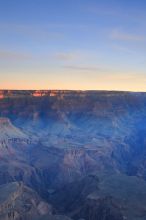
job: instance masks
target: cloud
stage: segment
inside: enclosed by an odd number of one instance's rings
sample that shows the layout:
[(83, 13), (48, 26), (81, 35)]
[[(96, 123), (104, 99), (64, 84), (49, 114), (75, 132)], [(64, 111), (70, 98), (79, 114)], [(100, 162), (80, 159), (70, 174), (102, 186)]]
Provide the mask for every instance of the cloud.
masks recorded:
[(128, 48), (124, 46), (117, 45), (113, 45), (112, 48), (112, 49), (120, 51), (126, 53), (133, 54), (137, 54), (137, 52)]
[(110, 38), (113, 40), (128, 41), (133, 41), (142, 42), (146, 40), (146, 39), (145, 37), (141, 35), (137, 35), (128, 33), (122, 32), (118, 30), (113, 30), (110, 35)]
[[(68, 51), (56, 52), (55, 54), (51, 55), (51, 57), (57, 59), (59, 61), (64, 61), (72, 63), (78, 62), (76, 63), (86, 63), (90, 60), (92, 60), (95, 56), (96, 55), (92, 52), (94, 51), (84, 50), (77, 49), (77, 50)], [(75, 65), (74, 63), (73, 67)]]
[(67, 53), (64, 52), (60, 53), (56, 53), (54, 56), (55, 58), (61, 61), (72, 61), (77, 59), (81, 56), (77, 53)]
[(65, 65), (67, 66), (63, 66), (63, 68), (72, 70), (81, 71), (95, 72), (96, 70), (96, 72), (103, 71), (107, 71), (103, 68), (97, 67), (83, 66), (75, 66)]
[(18, 61), (23, 60), (28, 60), (32, 58), (32, 56), (30, 54), (20, 53), (12, 51), (0, 51), (0, 59), (5, 60), (14, 60), (12, 61), (16, 60), (20, 60)]

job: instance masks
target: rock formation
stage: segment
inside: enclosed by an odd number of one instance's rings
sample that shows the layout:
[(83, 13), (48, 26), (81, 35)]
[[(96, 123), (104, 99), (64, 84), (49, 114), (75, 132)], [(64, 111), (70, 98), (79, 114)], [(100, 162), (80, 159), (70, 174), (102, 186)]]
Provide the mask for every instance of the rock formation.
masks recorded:
[[(35, 206), (30, 202), (30, 208), (36, 216), (33, 218), (40, 220), (50, 219), (59, 220), (71, 218), (74, 220), (84, 219), (85, 220), (122, 220), (146, 220), (146, 214), (145, 206), (146, 200), (145, 189), (146, 171), (146, 165), (145, 161), (146, 157), (146, 93), (139, 93), (103, 91), (60, 91), (58, 90), (22, 91), (0, 90), (0, 187), (4, 187), (2, 191), (7, 192), (3, 184), (14, 184), (18, 190), (20, 181), (33, 199), (35, 192), (39, 201), (44, 201)], [(8, 217), (9, 208), (1, 209), (0, 213), (4, 220), (10, 219), (29, 220), (30, 216), (19, 215), (20, 212), (25, 213), (22, 207), (25, 203), (23, 193), (15, 201), (20, 209), (19, 212), (16, 208)], [(54, 208), (55, 212), (49, 216), (45, 211), (48, 204), (52, 204)], [(44, 215), (38, 214), (39, 211)]]

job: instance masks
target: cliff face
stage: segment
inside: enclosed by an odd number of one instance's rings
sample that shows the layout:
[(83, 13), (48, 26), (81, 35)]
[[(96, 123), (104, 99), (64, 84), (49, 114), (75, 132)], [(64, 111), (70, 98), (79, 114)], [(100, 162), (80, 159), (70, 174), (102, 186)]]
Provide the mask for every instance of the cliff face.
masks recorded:
[(15, 151), (13, 147), (11, 147), (15, 144), (20, 144), (24, 146), (28, 144), (30, 141), (28, 136), (23, 132), (12, 124), (10, 120), (7, 118), (1, 117), (0, 120), (0, 148), (1, 158), (3, 154), (15, 154)]
[[(91, 174), (100, 173), (114, 174), (118, 175), (119, 173), (127, 175), (128, 177), (134, 175), (146, 179), (146, 165), (145, 161), (146, 155), (146, 93), (141, 93), (90, 91), (42, 91), (36, 91), (0, 91), (0, 180), (0, 184), (4, 184), (10, 182), (21, 181), (28, 186), (36, 190), (39, 195), (48, 201), (51, 195), (51, 201), (56, 207), (60, 215), (61, 209), (58, 204), (55, 204), (52, 195), (57, 199), (54, 193), (65, 186), (75, 183), (75, 184), (83, 178)], [(121, 210), (117, 207), (116, 212), (114, 209), (115, 205), (111, 206), (113, 200), (107, 199), (109, 194), (102, 199), (95, 202), (95, 208), (93, 208), (93, 212), (100, 207), (101, 202), (103, 205), (103, 212), (110, 208), (114, 216), (106, 218), (121, 218)], [(92, 205), (94, 202), (86, 198), (88, 194), (80, 203), (80, 210), (71, 210), (77, 214), (71, 215), (74, 219), (82, 217), (86, 220), (90, 219), (90, 214), (86, 213), (87, 217), (83, 215), (88, 206), (92, 213)], [(78, 201), (83, 199), (78, 197), (79, 191), (71, 185)], [(96, 212), (91, 219), (94, 220), (98, 218), (100, 211)], [(68, 206), (61, 215), (65, 215), (69, 210)], [(89, 184), (92, 192), (94, 187)], [(65, 200), (70, 204), (68, 198)]]
[[(128, 175), (137, 175), (145, 178), (145, 164), (144, 159), (146, 138), (145, 140), (146, 125), (145, 121), (146, 115), (146, 93), (140, 93), (113, 92), (79, 91), (50, 91), (0, 91), (5, 98), (0, 100), (0, 108), (1, 120), (0, 125), (1, 133), (0, 137), (1, 147), (1, 155), (2, 153), (2, 148), (6, 150), (3, 146), (9, 146), (9, 152), (14, 153), (16, 149), (19, 151), (16, 146), (25, 148), (24, 145), (31, 145), (30, 152), (31, 162), (35, 164), (39, 169), (39, 166), (43, 167), (46, 178), (53, 182), (66, 181), (71, 181), (75, 178), (97, 170), (104, 170), (106, 169), (111, 171), (128, 173)], [(9, 126), (4, 125), (2, 120), (9, 120)], [(48, 176), (47, 171), (50, 172), (51, 168), (52, 177)], [(34, 97), (34, 93), (40, 94), (40, 96)], [(57, 160), (52, 161), (53, 154)], [(48, 162), (48, 158), (53, 162)], [(12, 149), (13, 142), (15, 146)]]
[(21, 182), (14, 182), (9, 184), (1, 185), (0, 188), (0, 220), (50, 220), (71, 220), (71, 219), (65, 216), (63, 216), (55, 214), (55, 211), (51, 205), (47, 203), (43, 200), (40, 197), (35, 191), (26, 186)]
[[(39, 145), (50, 148), (52, 153), (58, 151), (57, 156), (56, 155), (59, 164), (62, 160), (60, 170), (66, 171), (72, 179), (71, 174), (76, 169), (75, 175), (79, 175), (95, 169), (101, 170), (104, 169), (113, 170), (117, 172), (124, 172), (130, 175), (142, 175), (145, 179), (145, 174), (144, 170), (145, 164), (143, 159), (145, 154), (145, 148), (146, 138), (145, 140), (146, 125), (145, 121), (146, 115), (146, 93), (108, 92), (89, 92), (79, 91), (75, 92), (71, 91), (37, 91), (47, 95), (39, 97), (33, 97), (31, 94), (35, 91), (23, 91), (15, 92), (10, 91), (13, 95), (17, 93), (17, 98), (7, 98), (0, 101), (0, 112), (2, 117), (10, 118), (12, 122), (15, 126), (20, 128), (23, 132), (40, 141), (33, 153), (33, 162), (36, 163), (44, 164), (45, 153), (40, 151)], [(54, 92), (57, 96), (49, 96), (50, 92)], [(56, 163), (57, 168), (60, 165)], [(39, 153), (36, 155), (35, 150)], [(23, 97), (19, 94), (23, 93)]]
[(88, 220), (94, 220), (98, 219), (103, 220), (103, 219), (110, 220), (126, 220), (139, 220), (137, 219), (145, 220), (146, 216), (146, 210), (145, 206), (146, 202), (146, 192), (145, 194), (146, 186), (146, 182), (136, 177), (131, 177), (126, 175), (120, 174), (101, 173), (97, 172), (96, 174), (87, 176), (83, 178), (66, 185), (52, 194), (50, 197), (50, 200), (54, 207), (61, 212), (65, 212), (69, 213), (72, 218), (76, 220), (82, 218)]
[(85, 219), (92, 220), (98, 219), (101, 220), (105, 219), (106, 220), (124, 220), (124, 216), (120, 213), (120, 208), (119, 208), (117, 203), (110, 197), (100, 198), (101, 197), (94, 199), (90, 199), (88, 198), (85, 203), (83, 207), (80, 211), (75, 217), (75, 219), (78, 219), (79, 216)]
[(0, 198), (0, 219), (3, 220), (27, 219), (34, 219), (42, 215), (50, 214), (51, 216), (52, 212), (52, 208), (39, 197), (36, 192), (27, 187), (21, 182), (17, 183), (18, 182), (15, 182), (0, 186), (0, 193), (1, 197)]

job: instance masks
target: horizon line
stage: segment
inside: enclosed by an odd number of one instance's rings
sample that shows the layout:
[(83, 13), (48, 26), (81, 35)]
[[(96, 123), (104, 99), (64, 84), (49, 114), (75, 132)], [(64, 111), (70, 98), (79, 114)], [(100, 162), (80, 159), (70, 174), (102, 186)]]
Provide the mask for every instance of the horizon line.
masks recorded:
[(99, 89), (48, 89), (50, 88), (44, 89), (45, 88), (41, 89), (4, 89), (6, 88), (2, 89), (0, 87), (0, 91), (70, 91), (77, 92), (75, 91), (86, 92), (91, 92), (89, 91), (93, 92), (91, 91), (98, 92), (122, 92), (137, 93), (146, 93), (146, 91), (136, 90), (115, 90), (117, 89), (110, 90), (106, 89), (108, 90), (104, 89), (103, 90)]

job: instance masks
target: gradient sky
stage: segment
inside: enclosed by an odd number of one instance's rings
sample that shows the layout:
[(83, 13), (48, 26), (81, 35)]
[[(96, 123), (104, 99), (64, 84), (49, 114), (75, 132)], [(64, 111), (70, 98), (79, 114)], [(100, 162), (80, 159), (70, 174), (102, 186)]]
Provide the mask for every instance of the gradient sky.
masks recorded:
[(88, 89), (119, 90), (146, 91), (146, 0), (0, 0), (0, 89), (79, 89), (84, 90)]

